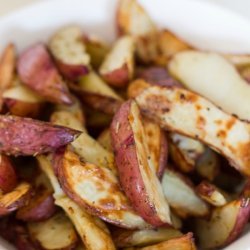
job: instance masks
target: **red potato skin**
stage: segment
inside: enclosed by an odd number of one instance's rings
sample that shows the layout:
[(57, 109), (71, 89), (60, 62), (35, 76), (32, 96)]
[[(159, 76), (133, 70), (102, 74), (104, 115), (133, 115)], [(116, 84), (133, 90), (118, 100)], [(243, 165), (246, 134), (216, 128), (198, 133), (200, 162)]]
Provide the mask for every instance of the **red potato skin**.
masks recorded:
[(137, 73), (137, 77), (143, 79), (152, 85), (165, 86), (177, 86), (182, 87), (181, 83), (177, 82), (174, 78), (173, 79), (167, 71), (166, 68), (158, 66), (153, 66), (142, 70)]
[(42, 103), (31, 103), (15, 99), (9, 98), (4, 98), (4, 103), (10, 113), (10, 114), (23, 117), (38, 118), (44, 106), (44, 104)]
[(89, 73), (89, 69), (88, 66), (84, 65), (75, 65), (67, 64), (59, 60), (54, 59), (58, 69), (63, 76), (67, 79), (71, 81), (76, 81), (81, 77)]
[(66, 85), (63, 81), (56, 68), (44, 44), (38, 43), (27, 49), (20, 55), (17, 65), (17, 70), (20, 77), (21, 81), (37, 93), (45, 98), (49, 101), (56, 103), (63, 104), (72, 104), (72, 99), (70, 95), (69, 91)]
[(106, 82), (114, 87), (121, 88), (126, 86), (130, 79), (129, 78), (129, 70), (127, 64), (125, 63), (122, 67), (114, 70), (106, 74), (102, 74), (102, 77)]
[(35, 155), (45, 153), (52, 152), (56, 149), (73, 141), (80, 133), (79, 131), (73, 130), (65, 127), (53, 125), (49, 123), (31, 119), (14, 116), (10, 116), (0, 115), (0, 151), (7, 154), (16, 156), (21, 155)]
[[(130, 113), (131, 99), (123, 104), (114, 117), (110, 128), (112, 144), (114, 151), (115, 155), (115, 159), (118, 170), (120, 182), (123, 189), (126, 195), (130, 201), (134, 209), (143, 219), (149, 223), (154, 226), (161, 226), (166, 225), (158, 217), (156, 213), (155, 207), (151, 204), (149, 204), (147, 194), (145, 191), (145, 186), (139, 169), (138, 165), (138, 161), (136, 153), (136, 147), (134, 137), (128, 119)], [(117, 133), (117, 126), (119, 126), (119, 133)]]
[(43, 221), (48, 219), (53, 216), (56, 211), (56, 207), (54, 203), (54, 199), (52, 194), (48, 191), (47, 190), (38, 191), (37, 193), (27, 205), (21, 208), (17, 211), (16, 218), (20, 220), (26, 221), (33, 222)]
[(17, 176), (13, 165), (12, 164), (11, 160), (6, 156), (4, 155), (0, 155), (0, 188), (3, 194), (6, 193), (10, 192), (16, 187), (17, 183)]

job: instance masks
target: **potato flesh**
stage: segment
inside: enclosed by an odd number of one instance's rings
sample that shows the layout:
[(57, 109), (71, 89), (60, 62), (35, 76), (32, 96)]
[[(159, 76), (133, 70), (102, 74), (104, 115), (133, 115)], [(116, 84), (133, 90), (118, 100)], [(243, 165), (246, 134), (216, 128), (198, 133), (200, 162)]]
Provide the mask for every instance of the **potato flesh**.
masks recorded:
[(134, 64), (133, 60), (134, 48), (134, 42), (132, 37), (128, 36), (124, 36), (120, 38), (119, 38), (114, 45), (113, 49), (111, 50), (104, 60), (103, 64), (101, 66), (100, 70), (100, 74), (104, 75), (113, 71), (122, 68), (125, 64), (128, 68), (129, 80), (133, 75), (133, 68)]
[(149, 34), (147, 33), (155, 32), (156, 28), (154, 24), (148, 15), (143, 8), (139, 5), (137, 1), (133, 0), (132, 1), (126, 0), (120, 0), (119, 6), (118, 9), (118, 26), (121, 30), (122, 32), (127, 33), (132, 35), (141, 36)]
[(149, 151), (148, 147), (145, 147), (145, 144), (142, 143), (146, 141), (146, 137), (143, 126), (139, 119), (140, 115), (139, 110), (135, 102), (132, 102), (129, 120), (129, 122), (133, 132), (136, 148), (136, 153), (139, 167), (140, 171), (145, 187), (145, 191), (148, 196), (149, 202), (152, 203), (155, 208), (157, 216), (159, 216), (160, 220), (166, 223), (171, 224), (170, 213), (169, 207), (163, 193), (162, 188), (158, 179), (155, 173), (155, 168), (152, 162), (147, 160), (148, 159)]
[(87, 92), (99, 94), (109, 97), (111, 97), (118, 100), (122, 100), (122, 98), (118, 95), (116, 94), (114, 90), (107, 85), (93, 70), (92, 72), (91, 72), (85, 76), (81, 77), (81, 78), (78, 84), (81, 88), (82, 90)]
[(189, 89), (205, 97), (228, 113), (233, 114), (244, 120), (250, 120), (250, 105), (249, 101), (250, 95), (250, 88), (248, 83), (242, 79), (240, 75), (233, 66), (225, 59), (221, 56), (213, 53), (200, 52), (194, 51), (189, 51), (180, 53), (173, 57), (168, 67), (171, 74), (179, 80)]
[(37, 158), (39, 162), (41, 168), (49, 178), (54, 190), (55, 204), (59, 206), (64, 210), (71, 220), (75, 226), (78, 233), (85, 246), (87, 246), (89, 250), (111, 250), (115, 249), (114, 245), (105, 224), (98, 218), (90, 215), (82, 208), (69, 198), (65, 194), (61, 188), (59, 183), (53, 171), (51, 163), (49, 159), (45, 156), (38, 156)]
[(59, 167), (59, 180), (65, 192), (76, 202), (88, 210), (91, 214), (99, 216), (104, 220), (119, 226), (132, 229), (139, 228), (151, 227), (139, 216), (132, 210), (125, 195), (120, 190), (118, 181), (114, 174), (109, 170), (105, 168), (99, 167), (93, 164), (81, 162), (77, 155), (67, 150), (64, 155)]
[(175, 87), (167, 87), (163, 88), (157, 87), (150, 87), (135, 99), (144, 114), (160, 124), (163, 128), (171, 130), (193, 138), (198, 139), (209, 145), (217, 151), (224, 155), (228, 159), (232, 165), (242, 173), (246, 175), (250, 175), (250, 142), (250, 128), (248, 123), (239, 120), (232, 116), (225, 113), (210, 102), (202, 97), (189, 91)]
[(90, 61), (90, 56), (86, 53), (84, 44), (81, 40), (82, 34), (80, 27), (76, 26), (69, 26), (63, 28), (56, 33), (51, 40), (49, 46), (52, 52), (58, 60), (62, 61), (64, 63), (72, 65), (88, 65)]
[(28, 229), (30, 234), (34, 241), (37, 241), (43, 248), (44, 249), (62, 249), (72, 247), (76, 244), (77, 240), (77, 236), (73, 226), (72, 224), (65, 214), (61, 213), (58, 213), (52, 217), (44, 222), (28, 223)]
[(207, 206), (205, 202), (203, 202), (195, 192), (195, 190), (178, 174), (171, 170), (166, 169), (163, 175), (162, 180), (162, 187), (167, 200), (172, 208), (174, 208), (177, 213), (183, 217), (190, 216), (202, 216), (207, 215), (209, 211)]

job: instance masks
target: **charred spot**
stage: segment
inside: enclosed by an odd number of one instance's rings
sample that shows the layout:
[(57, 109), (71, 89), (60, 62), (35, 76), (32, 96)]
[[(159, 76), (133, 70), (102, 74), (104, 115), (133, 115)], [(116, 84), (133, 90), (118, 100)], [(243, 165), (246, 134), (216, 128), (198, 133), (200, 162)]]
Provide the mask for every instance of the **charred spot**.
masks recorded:
[(222, 138), (226, 138), (227, 134), (228, 133), (224, 130), (219, 130), (217, 133), (217, 137)]
[(235, 118), (231, 118), (231, 119), (227, 121), (225, 127), (226, 125), (226, 129), (230, 130), (236, 121), (236, 119)]
[(142, 109), (143, 114), (148, 113), (150, 109), (150, 113), (158, 112), (165, 113), (165, 112), (169, 112), (171, 107), (171, 103), (163, 96), (159, 95), (153, 95), (155, 96), (150, 95), (146, 97), (145, 103), (147, 103), (148, 111), (147, 109), (145, 113)]
[(222, 124), (222, 120), (215, 120), (214, 123), (218, 125), (221, 125)]
[(196, 104), (195, 107), (197, 110), (201, 110), (202, 107), (198, 104)]
[(198, 126), (201, 127), (202, 127), (206, 125), (206, 121), (204, 117), (200, 116), (198, 116), (197, 121)]

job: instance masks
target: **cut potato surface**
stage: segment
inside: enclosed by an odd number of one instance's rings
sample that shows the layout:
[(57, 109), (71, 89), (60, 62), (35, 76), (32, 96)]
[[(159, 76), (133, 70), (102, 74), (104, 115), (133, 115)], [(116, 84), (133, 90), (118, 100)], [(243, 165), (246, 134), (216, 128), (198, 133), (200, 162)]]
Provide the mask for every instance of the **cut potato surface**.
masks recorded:
[(171, 224), (170, 213), (168, 205), (163, 193), (162, 188), (155, 172), (155, 168), (152, 161), (148, 158), (150, 155), (145, 132), (138, 107), (132, 99), (123, 104), (114, 117), (111, 126), (111, 133), (112, 143), (115, 153), (115, 160), (117, 165), (121, 186), (129, 199), (133, 207), (146, 221), (155, 226), (161, 226), (165, 224)]
[(160, 124), (163, 128), (174, 131), (193, 138), (198, 139), (207, 144), (226, 157), (235, 168), (242, 173), (249, 176), (250, 174), (250, 127), (249, 123), (240, 120), (224, 112), (209, 101), (198, 95), (190, 91), (174, 87), (167, 87), (163, 88), (159, 87), (151, 87), (138, 96), (136, 100), (143, 114), (147, 116)]
[(68, 26), (63, 28), (56, 33), (51, 39), (49, 43), (49, 48), (56, 61), (58, 67), (61, 73), (67, 78), (71, 80), (76, 80), (80, 77), (88, 73), (89, 69), (88, 69), (90, 61), (90, 57), (87, 53), (84, 43), (82, 40), (82, 32), (79, 26)]
[(203, 96), (221, 108), (228, 113), (235, 115), (244, 120), (250, 120), (250, 104), (249, 100), (250, 96), (250, 86), (246, 81), (242, 79), (240, 75), (230, 62), (221, 56), (213, 53), (200, 52), (194, 51), (180, 52), (172, 58), (168, 67), (171, 74), (183, 83), (184, 86), (193, 91)]
[(110, 52), (106, 56), (101, 66), (99, 71), (101, 76), (111, 85), (118, 87), (124, 87), (128, 82), (128, 81), (132, 79), (134, 71), (134, 39), (130, 36), (123, 36), (117, 40)]
[(211, 218), (208, 220), (197, 219), (195, 223), (195, 235), (197, 236), (199, 243), (201, 249), (208, 249), (222, 247), (227, 245), (236, 239), (242, 232), (249, 219), (250, 213), (250, 204), (243, 198), (231, 202), (221, 207), (215, 208), (212, 213)]
[(162, 179), (162, 185), (164, 193), (170, 205), (178, 215), (182, 217), (193, 216), (204, 216), (209, 213), (209, 209), (205, 202), (197, 195), (194, 188), (191, 184), (190, 180), (178, 173), (167, 168), (164, 172)]
[(53, 250), (66, 249), (72, 249), (77, 243), (77, 235), (71, 222), (63, 212), (59, 212), (49, 219), (43, 222), (31, 222), (27, 224), (29, 233), (32, 240), (44, 249), (49, 250), (49, 249)]
[(131, 208), (125, 195), (120, 190), (118, 180), (112, 172), (106, 168), (99, 167), (93, 164), (81, 161), (79, 156), (67, 149), (64, 153), (57, 152), (54, 159), (55, 169), (57, 169), (59, 181), (65, 193), (78, 204), (84, 208), (91, 214), (98, 216), (104, 220), (119, 226), (132, 229), (149, 227), (140, 216), (137, 215)]

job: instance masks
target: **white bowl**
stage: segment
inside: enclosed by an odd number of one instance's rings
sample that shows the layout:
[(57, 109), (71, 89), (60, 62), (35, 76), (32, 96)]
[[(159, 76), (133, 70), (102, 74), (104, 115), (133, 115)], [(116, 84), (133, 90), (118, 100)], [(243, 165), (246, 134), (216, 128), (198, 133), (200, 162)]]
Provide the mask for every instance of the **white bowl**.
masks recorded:
[[(244, 53), (250, 53), (250, 22), (242, 17), (220, 7), (202, 1), (192, 0), (139, 0), (157, 24), (161, 27), (165, 27), (175, 32), (193, 45), (201, 49), (225, 52)], [(117, 0), (51, 0), (38, 3), (20, 10), (0, 19), (0, 52), (8, 42), (15, 42), (19, 51), (31, 44), (38, 41), (46, 41), (49, 36), (57, 29), (62, 26), (72, 23), (76, 23), (81, 25), (86, 33), (99, 35), (108, 41), (112, 41), (115, 37), (115, 9), (117, 4)], [(226, 248), (228, 250), (249, 250), (250, 232), (245, 234), (233, 244)], [(13, 249), (13, 248), (0, 239), (0, 249)]]

